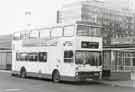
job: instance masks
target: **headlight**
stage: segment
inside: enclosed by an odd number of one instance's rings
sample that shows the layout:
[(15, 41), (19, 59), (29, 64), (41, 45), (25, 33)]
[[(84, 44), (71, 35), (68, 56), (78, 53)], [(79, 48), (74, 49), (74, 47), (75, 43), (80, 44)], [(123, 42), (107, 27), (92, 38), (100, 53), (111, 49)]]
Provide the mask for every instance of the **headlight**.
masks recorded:
[(76, 71), (75, 76), (78, 76), (78, 72), (77, 73)]
[(78, 68), (77, 66), (75, 69), (76, 71), (80, 69)]

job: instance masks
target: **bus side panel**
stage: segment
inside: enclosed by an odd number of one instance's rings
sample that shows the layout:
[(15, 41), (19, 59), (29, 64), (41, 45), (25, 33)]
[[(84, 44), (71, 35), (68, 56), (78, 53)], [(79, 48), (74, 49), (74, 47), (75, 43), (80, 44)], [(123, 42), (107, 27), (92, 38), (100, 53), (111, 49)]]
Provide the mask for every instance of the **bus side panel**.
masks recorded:
[(47, 66), (48, 70), (47, 68), (48, 71), (47, 72), (51, 75), (54, 70), (57, 69), (60, 73), (60, 67), (61, 59), (62, 55), (60, 55), (61, 52), (58, 47), (54, 47), (52, 46), (48, 48), (48, 57)]
[[(60, 43), (61, 41), (60, 45), (61, 45), (60, 49), (61, 47), (61, 56), (62, 54), (61, 63), (61, 70), (60, 68), (61, 72), (61, 75), (64, 81), (65, 80), (69, 80), (74, 78), (75, 76), (75, 67), (74, 58), (74, 54), (73, 57), (73, 62), (64, 62), (64, 51), (73, 51), (74, 53), (74, 42), (73, 38), (67, 39), (68, 38), (63, 39), (65, 38), (61, 39)], [(69, 44), (71, 45), (68, 45)]]

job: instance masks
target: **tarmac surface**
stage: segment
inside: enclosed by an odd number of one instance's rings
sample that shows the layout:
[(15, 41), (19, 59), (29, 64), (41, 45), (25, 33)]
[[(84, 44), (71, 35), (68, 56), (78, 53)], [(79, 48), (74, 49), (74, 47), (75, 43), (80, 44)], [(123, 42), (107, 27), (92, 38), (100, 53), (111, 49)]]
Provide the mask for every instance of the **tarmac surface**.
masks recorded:
[(0, 71), (0, 92), (135, 92), (135, 88), (124, 87), (114, 86), (109, 84), (109, 85), (104, 83), (91, 81), (87, 82), (83, 82), (79, 83), (68, 82), (54, 83), (50, 80), (41, 79), (33, 78), (22, 79), (18, 77), (15, 77), (11, 76), (10, 71)]

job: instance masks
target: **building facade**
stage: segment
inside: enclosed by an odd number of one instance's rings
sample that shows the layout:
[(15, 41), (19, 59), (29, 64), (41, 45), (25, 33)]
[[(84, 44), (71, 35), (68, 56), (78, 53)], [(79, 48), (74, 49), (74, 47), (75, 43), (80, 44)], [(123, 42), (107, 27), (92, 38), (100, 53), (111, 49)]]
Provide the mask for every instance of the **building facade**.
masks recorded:
[(104, 40), (104, 45), (112, 44), (111, 43), (111, 39), (116, 38), (120, 38), (124, 37), (133, 36), (135, 35), (134, 28), (135, 30), (135, 20), (134, 13), (130, 11), (127, 8), (123, 10), (124, 4), (123, 7), (117, 7), (117, 8), (111, 5), (107, 2), (103, 2), (94, 0), (84, 0), (82, 1), (78, 1), (68, 4), (63, 5), (62, 9), (60, 10), (59, 11), (57, 15), (57, 23), (68, 23), (78, 21), (87, 21), (101, 25), (103, 27), (101, 31), (100, 30), (101, 35), (99, 36), (102, 36)]
[(6, 69), (10, 70), (11, 69), (12, 57), (12, 53), (11, 46), (12, 42), (11, 44), (12, 40), (12, 36), (10, 35), (4, 35), (0, 36), (0, 69)]
[(116, 45), (105, 46), (103, 52), (103, 70), (104, 74), (103, 72), (104, 75), (103, 76), (104, 78), (122, 80), (135, 80), (135, 45), (133, 44), (128, 45), (130, 44), (118, 44)]

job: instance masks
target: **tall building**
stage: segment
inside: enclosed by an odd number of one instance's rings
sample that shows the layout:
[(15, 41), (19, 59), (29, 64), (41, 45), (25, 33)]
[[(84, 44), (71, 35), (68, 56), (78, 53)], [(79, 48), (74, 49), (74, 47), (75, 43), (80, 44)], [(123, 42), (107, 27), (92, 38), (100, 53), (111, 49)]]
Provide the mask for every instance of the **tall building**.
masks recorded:
[(104, 0), (105, 3), (111, 7), (118, 9), (118, 8), (125, 9), (129, 9), (130, 4), (130, 0)]
[[(134, 13), (130, 11), (126, 8), (129, 7), (124, 4), (127, 2), (120, 4), (122, 6), (118, 7), (115, 7), (113, 4), (117, 3), (116, 2), (111, 5), (112, 4), (108, 2), (110, 2), (113, 0), (106, 1), (102, 2), (104, 1), (90, 0), (78, 0), (80, 1), (71, 2), (73, 3), (64, 4), (61, 10), (59, 10), (57, 19), (57, 23), (71, 23), (77, 21), (85, 21), (95, 23), (104, 27), (103, 28), (101, 31), (101, 36), (102, 36), (104, 40), (104, 44), (111, 44), (111, 40), (114, 38), (120, 38), (129, 36), (133, 36), (134, 35), (135, 23)], [(121, 0), (119, 1), (123, 2)], [(125, 10), (124, 8), (125, 6)]]
[(129, 8), (133, 11), (135, 12), (135, 0), (129, 0)]

